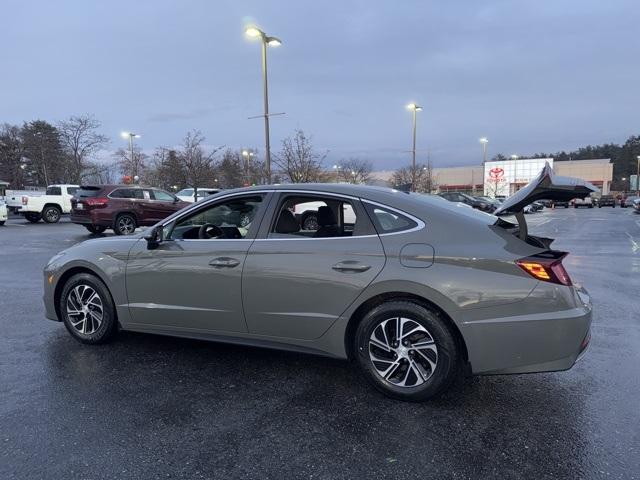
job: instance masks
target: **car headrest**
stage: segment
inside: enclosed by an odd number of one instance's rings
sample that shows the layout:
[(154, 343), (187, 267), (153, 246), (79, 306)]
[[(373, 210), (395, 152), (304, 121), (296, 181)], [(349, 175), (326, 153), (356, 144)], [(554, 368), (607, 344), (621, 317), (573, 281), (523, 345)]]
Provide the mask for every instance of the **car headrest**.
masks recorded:
[(299, 232), (300, 228), (299, 224), (295, 217), (291, 211), (287, 209), (283, 209), (280, 213), (275, 229), (276, 233), (281, 233), (286, 234)]
[(319, 226), (328, 226), (337, 224), (336, 218), (334, 214), (332, 209), (328, 206), (320, 206), (318, 209), (318, 214), (317, 218)]

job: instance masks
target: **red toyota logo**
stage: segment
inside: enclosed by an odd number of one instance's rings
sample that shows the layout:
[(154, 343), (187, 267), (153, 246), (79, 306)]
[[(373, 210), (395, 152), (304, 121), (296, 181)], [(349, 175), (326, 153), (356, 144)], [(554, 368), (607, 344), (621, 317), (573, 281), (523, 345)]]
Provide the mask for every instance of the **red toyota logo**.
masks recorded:
[(492, 168), (489, 172), (489, 176), (493, 179), (498, 179), (504, 176), (504, 169), (499, 167), (494, 167), (496, 168)]

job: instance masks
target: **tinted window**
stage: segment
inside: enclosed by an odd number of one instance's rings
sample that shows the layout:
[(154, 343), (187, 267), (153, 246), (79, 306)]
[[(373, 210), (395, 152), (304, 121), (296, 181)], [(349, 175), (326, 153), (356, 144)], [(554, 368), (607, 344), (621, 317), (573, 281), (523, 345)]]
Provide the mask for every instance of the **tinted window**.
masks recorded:
[(67, 187), (67, 193), (71, 195), (73, 195), (77, 192), (78, 188), (79, 187)]
[(171, 239), (241, 239), (246, 237), (250, 229), (254, 224), (255, 218), (263, 199), (263, 195), (253, 195), (242, 197), (238, 197), (220, 202), (207, 207), (177, 221), (170, 235)]
[(159, 190), (152, 190), (153, 196), (155, 200), (163, 201), (172, 202), (174, 201), (174, 197), (170, 194), (166, 192)]
[(186, 188), (188, 189), (184, 189), (178, 192), (177, 193), (178, 196), (191, 196), (194, 194), (194, 190), (190, 188)]
[(411, 229), (416, 227), (417, 223), (411, 219), (394, 211), (381, 207), (369, 204), (366, 204), (367, 211), (371, 216), (374, 222), (377, 231), (381, 234), (398, 232)]
[(101, 190), (99, 187), (80, 187), (76, 192), (75, 196), (78, 198), (89, 198), (98, 196)]
[(45, 194), (46, 192), (46, 195), (61, 195), (61, 187), (57, 186), (47, 187)]
[(132, 199), (136, 198), (137, 199), (143, 199), (143, 193), (141, 189), (119, 188), (110, 193), (110, 197), (115, 198)]

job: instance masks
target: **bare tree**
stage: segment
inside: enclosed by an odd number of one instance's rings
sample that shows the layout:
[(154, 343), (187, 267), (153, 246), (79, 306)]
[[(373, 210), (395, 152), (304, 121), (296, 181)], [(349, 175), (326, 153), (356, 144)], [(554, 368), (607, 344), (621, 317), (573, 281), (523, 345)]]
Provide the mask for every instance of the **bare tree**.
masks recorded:
[(140, 147), (134, 146), (133, 155), (133, 159), (129, 149), (120, 148), (113, 153), (117, 165), (123, 177), (123, 181), (128, 178), (128, 183), (133, 183), (136, 176), (138, 176), (141, 181), (146, 174), (147, 168), (148, 156), (141, 151)]
[(370, 161), (353, 158), (340, 161), (335, 167), (337, 180), (348, 183), (363, 184), (368, 183), (371, 179), (371, 174), (373, 169), (373, 165)]
[(185, 182), (189, 186), (194, 188), (197, 199), (197, 187), (204, 184), (214, 186), (216, 182), (215, 154), (224, 147), (215, 148), (209, 152), (205, 152), (203, 145), (205, 138), (199, 130), (193, 130), (184, 137), (181, 150), (177, 154), (177, 158), (184, 173)]
[(25, 184), (25, 172), (21, 165), (21, 159), (24, 154), (24, 145), (21, 136), (20, 127), (4, 123), (0, 128), (0, 179), (8, 181), (13, 188), (22, 188)]
[(95, 165), (89, 165), (96, 152), (106, 147), (108, 143), (108, 137), (97, 132), (101, 125), (94, 117), (87, 115), (82, 116), (71, 116), (69, 119), (59, 122), (57, 126), (62, 146), (69, 157), (70, 169), (70, 178), (75, 183), (80, 183), (86, 173), (95, 174)]
[(235, 188), (240, 187), (248, 183), (246, 176), (247, 173), (245, 168), (246, 164), (240, 152), (227, 149), (224, 153), (221, 160), (216, 167), (217, 172), (218, 184), (221, 188)]
[(82, 179), (83, 183), (104, 184), (118, 183), (118, 165), (111, 163), (104, 163), (85, 161)]
[[(431, 163), (429, 162), (426, 164), (417, 164), (415, 172), (416, 185), (415, 186), (414, 191), (421, 193), (432, 193), (435, 187), (435, 183), (433, 177), (433, 171)], [(413, 180), (413, 169), (411, 165), (399, 169), (394, 172), (389, 183), (393, 187), (410, 188)]]
[(290, 182), (295, 183), (304, 183), (320, 181), (323, 175), (322, 168), (322, 164), (326, 154), (322, 156), (315, 152), (311, 141), (311, 137), (307, 137), (302, 130), (296, 130), (293, 136), (285, 138), (282, 142), (282, 150), (274, 159), (274, 163), (282, 170)]

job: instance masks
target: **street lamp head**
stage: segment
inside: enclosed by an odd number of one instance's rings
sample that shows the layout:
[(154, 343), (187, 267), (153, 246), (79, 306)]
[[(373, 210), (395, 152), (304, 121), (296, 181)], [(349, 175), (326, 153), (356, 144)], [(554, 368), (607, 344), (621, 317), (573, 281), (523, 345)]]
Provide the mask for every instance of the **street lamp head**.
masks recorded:
[(488, 143), (488, 139), (485, 137), (483, 137), (479, 139), (479, 142), (483, 144), (487, 144)]
[(276, 47), (282, 45), (282, 44), (281, 40), (276, 37), (266, 37), (265, 40), (266, 44), (272, 47)]
[(259, 37), (263, 37), (266, 35), (261, 30), (254, 26), (250, 26), (245, 29), (245, 33), (248, 37), (255, 38)]
[(421, 111), (422, 109), (422, 107), (414, 103), (411, 103), (407, 105), (407, 108), (411, 110), (417, 111)]
[(622, 179), (622, 181), (626, 181), (626, 177), (622, 177), (621, 181)]
[(509, 157), (513, 160), (517, 160), (519, 158), (518, 155), (516, 155), (514, 154)]
[(246, 157), (249, 156), (249, 152), (247, 150), (243, 150), (242, 153), (242, 155)]

